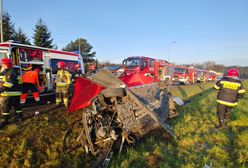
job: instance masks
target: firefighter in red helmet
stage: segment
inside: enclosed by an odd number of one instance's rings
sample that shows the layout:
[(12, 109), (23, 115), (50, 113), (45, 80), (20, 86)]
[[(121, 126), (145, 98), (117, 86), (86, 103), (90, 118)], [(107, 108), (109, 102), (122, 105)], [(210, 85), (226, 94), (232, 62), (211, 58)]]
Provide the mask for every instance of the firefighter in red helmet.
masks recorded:
[(76, 64), (75, 66), (75, 70), (79, 70), (81, 68), (80, 64)]
[(81, 68), (80, 64), (76, 64), (74, 68), (74, 72), (72, 74), (72, 81), (75, 85), (76, 79), (76, 78), (81, 77), (83, 77), (82, 71), (80, 70)]
[(219, 126), (217, 127), (225, 127), (226, 123), (228, 119), (228, 114), (229, 110), (238, 105), (238, 98), (239, 98), (243, 97), (246, 91), (245, 90), (243, 87), (241, 80), (238, 77), (238, 71), (236, 68), (232, 68), (227, 71), (227, 76), (224, 76), (223, 78), (216, 82), (216, 83), (214, 86), (215, 89), (220, 90), (218, 91), (217, 100), (217, 115), (219, 123)]
[(68, 107), (68, 89), (70, 85), (71, 81), (70, 79), (71, 77), (70, 73), (66, 70), (66, 66), (65, 62), (61, 61), (60, 60), (57, 64), (58, 68), (56, 80), (56, 104), (59, 105), (62, 103), (62, 99), (65, 106)]
[(93, 63), (89, 66), (90, 74), (91, 75), (95, 73), (95, 65)]
[(69, 99), (71, 100), (73, 96), (75, 87), (76, 81), (77, 78), (82, 77), (85, 75), (83, 74), (82, 73), (80, 64), (76, 64), (74, 67), (74, 71), (73, 71), (71, 79), (72, 83), (71, 87), (69, 89), (70, 94), (69, 95)]
[(2, 85), (0, 88), (0, 110), (2, 114), (2, 122), (0, 123), (0, 127), (3, 128), (7, 123), (8, 125), (8, 120), (10, 113), (13, 107), (14, 108), (16, 115), (16, 119), (19, 121), (23, 120), (22, 119), (22, 111), (20, 103), (21, 88), (19, 83), (18, 82), (18, 72), (13, 66), (12, 60), (8, 58), (2, 58), (1, 61), (2, 67), (2, 71), (0, 74), (2, 81)]

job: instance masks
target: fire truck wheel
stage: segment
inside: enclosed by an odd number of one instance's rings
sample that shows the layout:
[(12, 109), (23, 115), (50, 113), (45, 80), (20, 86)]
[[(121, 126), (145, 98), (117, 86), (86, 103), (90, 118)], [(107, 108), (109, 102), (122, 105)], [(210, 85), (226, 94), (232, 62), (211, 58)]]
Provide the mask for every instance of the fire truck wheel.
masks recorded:
[(104, 96), (104, 97), (108, 98), (115, 97), (121, 97), (125, 96), (126, 92), (125, 94), (125, 89), (123, 88), (107, 88), (101, 91), (101, 95), (102, 93)]

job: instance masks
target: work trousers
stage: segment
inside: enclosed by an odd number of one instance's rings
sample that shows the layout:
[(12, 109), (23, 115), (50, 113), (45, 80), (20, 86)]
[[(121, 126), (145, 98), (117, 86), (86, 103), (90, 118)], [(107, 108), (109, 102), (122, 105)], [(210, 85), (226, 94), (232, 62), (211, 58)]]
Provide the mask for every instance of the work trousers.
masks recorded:
[(56, 104), (58, 105), (62, 103), (62, 99), (64, 104), (67, 108), (68, 106), (68, 86), (57, 86), (56, 89)]
[(229, 112), (231, 108), (232, 110), (232, 107), (228, 106), (218, 103), (217, 104), (217, 115), (220, 127), (221, 126), (225, 126), (226, 123), (229, 118)]
[(9, 114), (10, 116), (10, 111), (11, 111), (13, 107), (15, 111), (15, 113), (18, 115), (16, 116), (21, 116), (22, 112), (22, 109), (20, 103), (20, 96), (0, 96), (0, 111), (2, 114), (3, 118), (8, 118)]
[(39, 108), (40, 103), (40, 99), (39, 92), (36, 85), (31, 83), (23, 83), (22, 86), (22, 94), (20, 98), (20, 102), (22, 106), (23, 105), (26, 103), (27, 95), (30, 91), (31, 92), (35, 100), (37, 108), (38, 106)]

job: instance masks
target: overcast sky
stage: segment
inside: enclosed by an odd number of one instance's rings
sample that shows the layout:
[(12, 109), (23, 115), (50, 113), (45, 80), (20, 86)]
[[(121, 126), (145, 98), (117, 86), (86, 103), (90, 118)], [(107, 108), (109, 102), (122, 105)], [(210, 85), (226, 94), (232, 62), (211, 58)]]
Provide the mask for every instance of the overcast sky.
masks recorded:
[(248, 66), (248, 0), (66, 0), (3, 0), (3, 9), (8, 12), (11, 16), (16, 28), (21, 27), (31, 40), (32, 38), (34, 27), (39, 18), (43, 19), (51, 32), (55, 42), (59, 48), (64, 47), (67, 43), (80, 37), (87, 39), (90, 44), (94, 47), (93, 49), (97, 54), (97, 58), (101, 61), (109, 61), (119, 63), (125, 58), (129, 56), (146, 56), (155, 58), (164, 59), (177, 63), (200, 63), (208, 60), (228, 65), (234, 64), (239, 65)]

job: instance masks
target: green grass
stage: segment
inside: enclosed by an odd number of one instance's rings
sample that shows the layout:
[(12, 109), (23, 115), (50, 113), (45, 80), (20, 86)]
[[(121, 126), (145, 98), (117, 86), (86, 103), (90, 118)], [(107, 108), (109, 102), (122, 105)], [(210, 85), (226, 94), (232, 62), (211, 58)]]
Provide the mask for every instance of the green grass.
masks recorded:
[[(172, 168), (176, 167), (189, 168), (196, 167), (203, 168), (206, 164), (212, 167), (239, 167), (248, 167), (248, 105), (247, 103), (248, 97), (247, 93), (244, 98), (240, 100), (238, 106), (231, 110), (230, 120), (226, 129), (218, 129), (214, 126), (218, 124), (216, 113), (216, 97), (217, 91), (211, 89), (204, 92), (203, 94), (192, 97), (189, 105), (182, 106), (177, 108), (180, 113), (180, 117), (170, 122), (173, 127), (177, 137), (175, 141), (169, 141), (161, 136), (148, 138), (144, 140), (145, 142), (136, 146), (129, 148), (122, 155), (115, 158), (110, 167), (159, 167)], [(189, 88), (193, 86), (185, 86), (183, 93), (178, 90), (173, 91), (179, 96), (184, 99), (188, 99), (191, 95), (195, 95), (199, 88)], [(243, 84), (248, 92), (248, 81), (244, 81)]]
[[(190, 86), (181, 86), (180, 90), (171, 89), (172, 93), (184, 99), (191, 99), (190, 104), (176, 108), (180, 113), (180, 117), (169, 122), (175, 132), (177, 139), (173, 140), (168, 139), (168, 135), (163, 130), (157, 130), (157, 132), (138, 142), (132, 147), (128, 147), (123, 150), (122, 155), (114, 155), (113, 159), (109, 167), (133, 167), (137, 168), (150, 167), (182, 167), (186, 168), (199, 167), (204, 167), (205, 163), (213, 167), (248, 167), (248, 107), (247, 103), (248, 97), (248, 93), (243, 100), (239, 100), (239, 105), (231, 111), (229, 126), (227, 129), (216, 129), (214, 124), (217, 124), (216, 109), (216, 91), (209, 89), (213, 84), (208, 85)], [(50, 111), (35, 117), (32, 117), (19, 124), (11, 124), (4, 129), (0, 131), (0, 167), (42, 167), (46, 168), (55, 167), (66, 167), (70, 168), (83, 167), (88, 167), (94, 160), (89, 156), (85, 154), (83, 148), (78, 149), (69, 153), (64, 153), (62, 149), (63, 145), (63, 138), (68, 127), (71, 123), (81, 117), (81, 113), (67, 114), (63, 108)], [(195, 96), (194, 95), (204, 90), (204, 94)], [(248, 91), (248, 81), (245, 81), (246, 90)], [(25, 115), (31, 111), (24, 111)]]
[[(32, 117), (26, 120), (19, 124), (12, 124), (8, 125), (5, 129), (0, 131), (0, 167), (45, 167), (43, 168), (52, 167), (61, 167), (63, 164), (63, 167), (82, 167), (82, 165), (87, 166), (87, 159), (81, 159), (85, 158), (83, 149), (81, 148), (77, 150), (70, 153), (63, 153), (63, 139), (66, 131), (72, 121), (74, 121), (79, 118), (81, 118), (81, 113), (68, 114), (63, 107), (40, 115)], [(23, 111), (26, 115), (32, 111)]]

